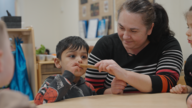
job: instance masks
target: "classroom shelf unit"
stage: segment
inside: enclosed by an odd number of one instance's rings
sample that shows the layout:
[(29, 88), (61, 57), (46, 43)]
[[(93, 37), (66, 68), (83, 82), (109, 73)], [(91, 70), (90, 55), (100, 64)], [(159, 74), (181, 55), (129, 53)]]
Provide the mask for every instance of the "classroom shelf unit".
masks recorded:
[[(37, 77), (36, 60), (35, 41), (34, 43), (34, 31), (32, 27), (27, 27), (29, 28), (7, 29), (9, 37), (13, 39), (17, 37), (22, 38), (23, 43), (22, 44), (23, 51), (25, 56), (27, 68), (28, 73), (29, 83), (33, 92), (34, 97), (36, 95), (38, 90)], [(15, 45), (14, 40), (12, 42), (13, 45)]]
[(39, 89), (47, 77), (52, 76), (57, 74), (61, 74), (61, 69), (56, 68), (54, 62), (55, 61), (39, 61), (37, 62), (38, 66), (38, 70), (37, 68), (38, 76), (38, 82), (37, 80), (38, 84), (38, 89)]

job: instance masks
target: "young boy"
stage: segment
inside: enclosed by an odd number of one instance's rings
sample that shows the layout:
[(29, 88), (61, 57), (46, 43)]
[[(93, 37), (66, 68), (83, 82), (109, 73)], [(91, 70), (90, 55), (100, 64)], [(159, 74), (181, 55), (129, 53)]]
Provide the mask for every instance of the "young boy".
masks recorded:
[[(13, 56), (11, 52), (10, 42), (8, 36), (6, 28), (4, 23), (1, 19), (0, 21), (0, 88), (4, 86), (9, 84), (13, 76), (14, 70), (14, 61)], [(33, 104), (30, 104), (29, 98), (18, 92), (5, 89), (6, 90), (0, 90), (0, 108), (34, 108), (37, 107)]]
[(80, 37), (74, 36), (70, 36), (58, 42), (56, 49), (57, 57), (54, 61), (57, 68), (61, 68), (62, 74), (62, 75), (51, 76), (46, 79), (42, 85), (37, 95), (36, 96), (34, 101), (37, 105), (45, 103), (49, 103), (58, 101), (70, 98), (87, 96), (94, 95), (96, 94), (92, 85), (84, 80), (81, 76), (85, 73), (87, 68), (83, 68), (78, 64), (87, 64), (88, 58), (88, 53), (89, 47), (87, 43), (82, 39)]

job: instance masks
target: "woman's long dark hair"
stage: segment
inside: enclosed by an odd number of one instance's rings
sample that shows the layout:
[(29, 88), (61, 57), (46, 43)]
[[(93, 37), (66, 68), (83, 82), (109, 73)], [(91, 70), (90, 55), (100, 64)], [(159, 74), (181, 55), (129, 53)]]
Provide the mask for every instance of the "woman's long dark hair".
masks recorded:
[(148, 39), (152, 42), (158, 42), (163, 38), (167, 37), (168, 36), (174, 36), (175, 34), (174, 32), (170, 30), (169, 25), (169, 19), (167, 13), (164, 8), (160, 5), (156, 3), (154, 3), (153, 6), (155, 11), (156, 17), (154, 24), (155, 25), (151, 34), (151, 35), (148, 36)]

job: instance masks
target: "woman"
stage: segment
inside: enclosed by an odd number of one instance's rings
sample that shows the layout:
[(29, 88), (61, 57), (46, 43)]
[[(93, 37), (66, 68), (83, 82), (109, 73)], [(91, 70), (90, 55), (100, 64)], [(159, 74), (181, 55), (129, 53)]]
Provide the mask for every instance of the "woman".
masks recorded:
[[(184, 93), (190, 93), (187, 98), (187, 104), (188, 108), (192, 108), (192, 65), (191, 67), (192, 63), (192, 53), (188, 58), (184, 67), (185, 79), (185, 81), (187, 85), (183, 85), (179, 84), (171, 89), (170, 92), (173, 93), (179, 93), (177, 94)], [(186, 14), (185, 16), (187, 21), (188, 29), (188, 31), (186, 33), (188, 41), (190, 44), (192, 48), (192, 5), (189, 10)]]
[(86, 76), (86, 80), (91, 83), (95, 88), (97, 94), (118, 94), (130, 92), (168, 92), (171, 87), (176, 86), (182, 66), (183, 59), (181, 49), (179, 44), (177, 40), (173, 37), (174, 33), (169, 29), (168, 23), (169, 23), (167, 14), (163, 7), (157, 4), (152, 5), (148, 0), (128, 0), (120, 7), (118, 14), (118, 33), (113, 34), (102, 38), (97, 42), (88, 60), (88, 64), (94, 65), (99, 68), (99, 72), (93, 69), (87, 69)]

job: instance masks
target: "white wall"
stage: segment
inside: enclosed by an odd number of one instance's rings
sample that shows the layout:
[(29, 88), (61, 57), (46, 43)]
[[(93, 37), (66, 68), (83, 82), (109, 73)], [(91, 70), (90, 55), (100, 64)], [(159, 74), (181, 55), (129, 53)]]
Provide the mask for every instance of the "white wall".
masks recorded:
[[(55, 47), (58, 42), (58, 41), (67, 36), (74, 35), (79, 35), (78, 23), (79, 19), (79, 13), (78, 8), (79, 10), (78, 4), (79, 0), (16, 0), (17, 4), (17, 10), (16, 14), (22, 16), (23, 22), (23, 26), (27, 26), (31, 25), (34, 27), (35, 37), (35, 42), (37, 47), (39, 47), (41, 43), (51, 50), (51, 52), (55, 52)], [(183, 51), (184, 60), (186, 60), (188, 56), (192, 53), (192, 50), (190, 46), (187, 42), (187, 38), (185, 34), (187, 30), (186, 20), (185, 22), (184, 14), (192, 4), (192, 0), (155, 0), (155, 2), (156, 2), (163, 5), (163, 6), (166, 10), (168, 14), (170, 22), (170, 28), (174, 31), (176, 35), (175, 36), (178, 40), (179, 41)], [(89, 45), (94, 45), (98, 39), (94, 39), (96, 40), (86, 40)], [(115, 20), (115, 32), (117, 27)]]
[(50, 52), (55, 53), (55, 48), (57, 43), (63, 38), (67, 36), (74, 35), (79, 35), (78, 24), (79, 17), (78, 12), (78, 0), (16, 0), (16, 15), (22, 16), (22, 26), (24, 27), (29, 26), (33, 26), (34, 30), (35, 40), (35, 46), (39, 48), (42, 43), (46, 48), (50, 49)]
[(55, 47), (57, 43), (60, 38), (61, 32), (60, 24), (61, 20), (60, 13), (60, 7), (59, 9), (60, 2), (57, 0), (16, 0), (17, 4), (17, 15), (21, 15), (23, 24), (21, 25), (24, 27), (29, 26), (33, 26), (34, 30), (35, 42), (35, 46), (38, 47), (42, 44), (52, 52), (55, 51)]
[[(61, 38), (65, 38), (63, 37), (74, 35), (72, 36), (76, 35), (74, 36), (79, 36), (79, 24), (78, 26), (79, 18), (79, 3), (78, 1), (80, 0), (60, 0), (60, 8), (63, 10), (61, 14), (61, 23), (60, 21), (61, 25)], [(55, 1), (57, 0), (53, 0)]]
[(192, 6), (192, 0), (156, 0), (154, 1), (160, 4), (165, 8), (167, 12), (169, 17), (171, 31), (172, 30), (174, 31), (176, 35), (175, 36), (178, 40), (181, 46), (183, 52), (184, 60), (186, 60), (189, 55), (192, 54), (192, 49), (189, 44), (187, 40), (186, 32), (187, 30), (187, 26), (186, 21), (184, 15), (185, 12), (188, 11), (189, 7)]

